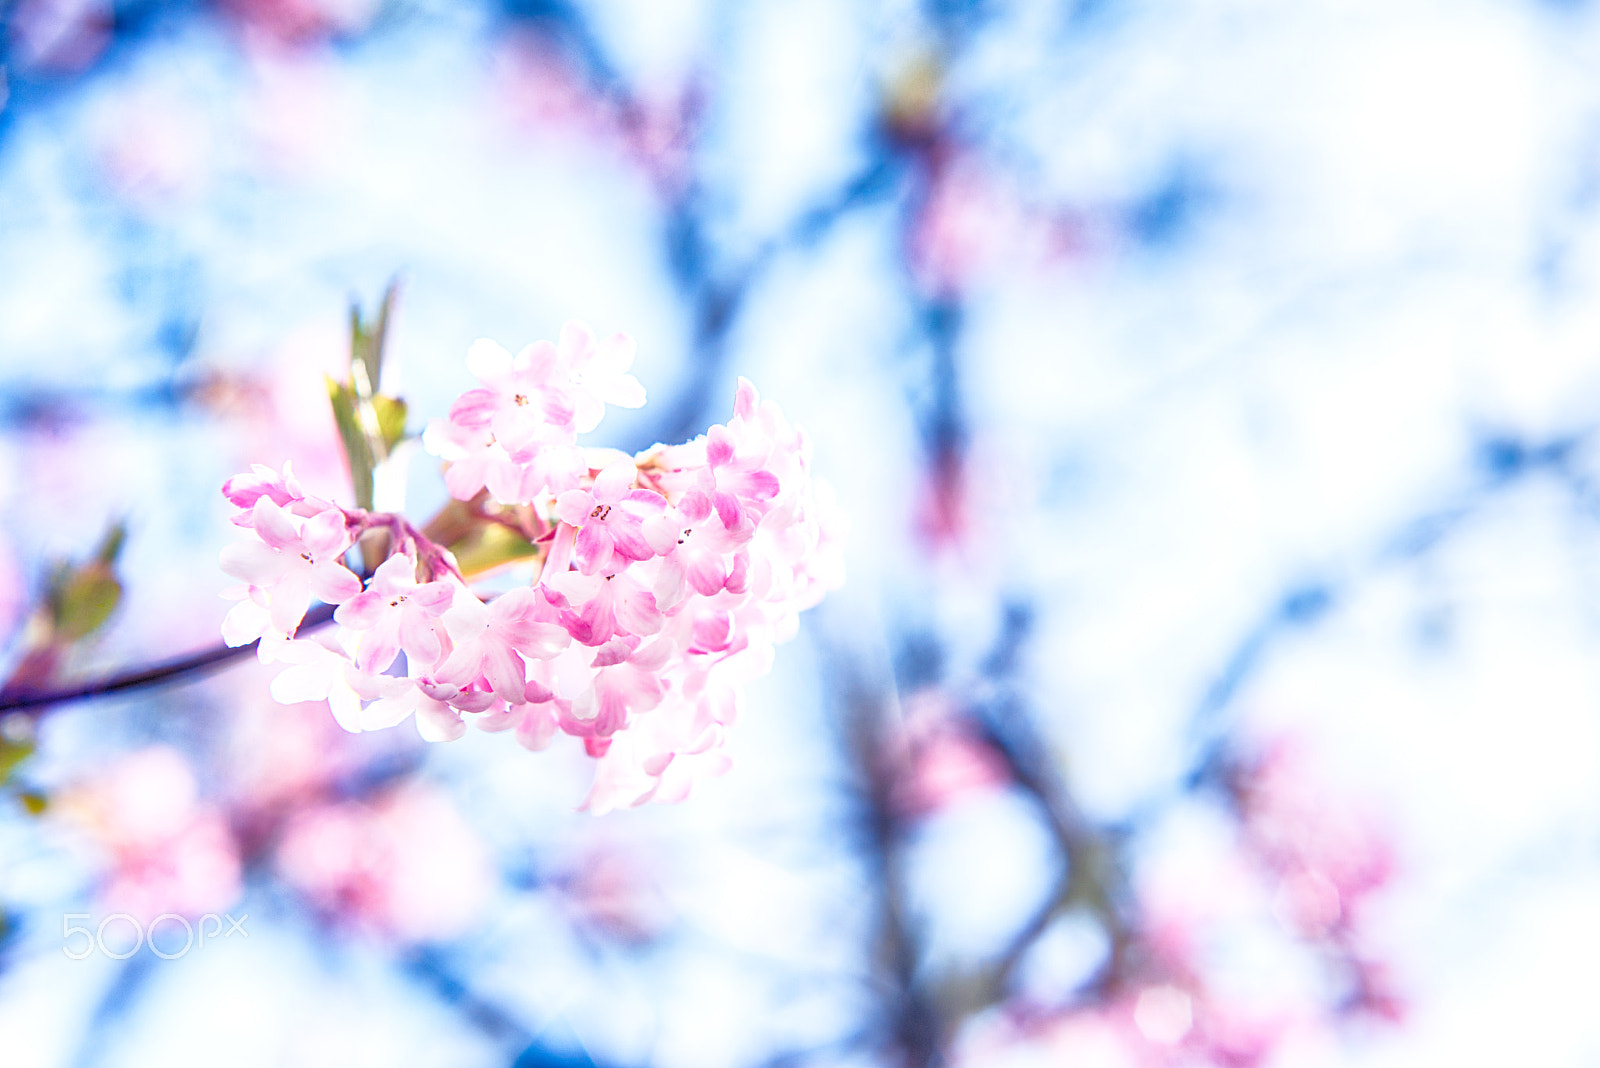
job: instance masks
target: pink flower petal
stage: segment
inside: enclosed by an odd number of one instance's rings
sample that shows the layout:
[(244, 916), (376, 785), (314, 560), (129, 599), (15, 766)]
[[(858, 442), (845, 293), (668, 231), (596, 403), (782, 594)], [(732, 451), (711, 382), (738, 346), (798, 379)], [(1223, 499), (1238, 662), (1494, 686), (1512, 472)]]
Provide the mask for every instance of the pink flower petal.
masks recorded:
[(506, 700), (517, 700), (524, 696), (526, 681), (524, 660), (508, 646), (490, 642), (485, 652), (484, 673), (496, 695)]
[(704, 613), (695, 620), (692, 629), (694, 651), (705, 652), (721, 651), (727, 649), (732, 640), (734, 621), (731, 613), (725, 612)]
[(679, 509), (685, 520), (692, 524), (699, 523), (709, 517), (713, 510), (713, 504), (709, 496), (697, 489), (686, 492), (679, 503)]
[(373, 590), (369, 590), (356, 595), (339, 605), (334, 616), (335, 621), (340, 625), (356, 630), (363, 630), (373, 627), (381, 620), (388, 609), (389, 598)]
[(329, 675), (323, 666), (318, 664), (306, 664), (291, 667), (281, 672), (273, 681), (270, 690), (275, 700), (284, 705), (326, 699), (329, 693)]
[(374, 572), (369, 589), (387, 594), (408, 589), (415, 584), (416, 572), (415, 561), (404, 553), (395, 553), (383, 561)]
[(603, 398), (606, 403), (627, 408), (638, 408), (645, 405), (647, 398), (646, 390), (634, 375), (622, 374), (608, 380), (605, 384)]
[(629, 643), (618, 638), (614, 638), (598, 649), (591, 663), (591, 667), (598, 668), (620, 664), (627, 661), (632, 651), (632, 647)]
[(355, 665), (363, 671), (380, 673), (386, 670), (392, 665), (400, 650), (396, 627), (381, 625), (366, 631), (361, 637)]
[(616, 608), (616, 617), (625, 629), (633, 634), (644, 635), (654, 633), (660, 629), (664, 622), (652, 594), (642, 589), (630, 596), (620, 598)]
[(611, 562), (613, 553), (613, 537), (605, 524), (597, 522), (590, 522), (581, 527), (578, 531), (574, 553), (574, 558), (582, 572), (586, 574), (596, 574), (606, 569)]
[(306, 520), (300, 541), (319, 559), (341, 554), (350, 543), (344, 515), (336, 509), (330, 509)]
[(573, 424), (577, 413), (573, 404), (565, 398), (553, 392), (546, 392), (541, 408), (541, 414), (548, 425), (562, 428), (569, 431), (576, 429)]
[(560, 356), (557, 346), (546, 340), (540, 340), (525, 346), (517, 356), (517, 365), (523, 374), (536, 383), (547, 383), (552, 377)]
[(360, 724), (363, 730), (382, 730), (397, 725), (415, 710), (415, 694), (408, 694), (374, 701), (363, 709), (360, 716)]
[(287, 513), (273, 502), (270, 498), (263, 496), (257, 500), (253, 508), (253, 526), (261, 540), (273, 548), (282, 549), (298, 545), (300, 541), (299, 535)]
[[(487, 385), (496, 384), (512, 374), (514, 364), (513, 357), (506, 349), (491, 339), (481, 338), (474, 342), (469, 349), (466, 360), (468, 370)], [(471, 392), (489, 392), (475, 390)]]
[(713, 596), (722, 589), (727, 578), (721, 559), (717, 554), (701, 552), (692, 555), (687, 572), (689, 583), (697, 592), (705, 596)]
[(540, 751), (548, 747), (556, 732), (556, 720), (549, 708), (530, 704), (516, 728), (515, 736), (518, 742), (529, 750)]
[(488, 605), (488, 617), (498, 626), (533, 618), (539, 607), (538, 595), (532, 587), (518, 586), (501, 595)]
[(425, 740), (431, 742), (451, 741), (460, 737), (466, 732), (466, 725), (459, 716), (446, 705), (424, 702), (417, 707), (415, 719), (419, 735)]
[(463, 688), (475, 681), (482, 671), (483, 651), (481, 642), (475, 641), (457, 645), (433, 673), (437, 682), (458, 688)]
[(738, 380), (734, 405), (735, 418), (750, 419), (755, 415), (759, 402), (759, 396), (753, 384), (747, 379), (741, 376)]
[(451, 706), (461, 711), (475, 714), (485, 712), (495, 705), (497, 701), (496, 695), (492, 692), (476, 690), (469, 690), (458, 694), (450, 700)]
[(595, 363), (610, 374), (621, 375), (631, 367), (636, 354), (636, 340), (631, 336), (622, 332), (616, 332), (598, 343), (594, 359)]
[(469, 501), (485, 487), (485, 461), (480, 458), (475, 457), (462, 459), (451, 463), (445, 473), (445, 485), (451, 497), (458, 500)]
[(487, 427), (491, 419), (502, 403), (500, 394), (490, 389), (481, 388), (467, 391), (457, 398), (448, 411), (448, 422), (460, 430), (467, 431), (480, 430)]
[(545, 420), (542, 412), (536, 412), (530, 408), (514, 405), (499, 409), (491, 418), (490, 425), (496, 438), (507, 451), (514, 454), (531, 449), (539, 444), (541, 431), (545, 425)]
[(267, 610), (247, 599), (239, 602), (226, 615), (222, 625), (222, 634), (225, 643), (230, 647), (238, 647), (259, 639), (270, 624), (270, 618)]
[(281, 633), (292, 634), (308, 609), (312, 594), (309, 568), (291, 567), (276, 583), (270, 593), (270, 615), (273, 626)]
[(325, 603), (337, 605), (361, 593), (361, 581), (344, 566), (332, 561), (321, 561), (309, 569), (311, 591)]
[(665, 555), (671, 552), (683, 534), (674, 516), (664, 515), (645, 519), (641, 525), (641, 534), (655, 555)]
[(637, 521), (630, 523), (625, 520), (608, 524), (612, 536), (613, 552), (630, 560), (639, 561), (651, 559), (656, 553), (643, 534), (642, 526)]
[(595, 507), (595, 498), (591, 492), (583, 490), (569, 490), (559, 495), (556, 504), (556, 514), (561, 521), (575, 527), (581, 526), (587, 521), (589, 514)]
[(604, 468), (595, 479), (593, 490), (594, 498), (598, 503), (616, 505), (632, 489), (637, 477), (637, 468), (631, 460), (621, 459)]
[(401, 609), (400, 620), (398, 631), (399, 641), (409, 657), (428, 667), (436, 664), (443, 654), (443, 643), (437, 626), (424, 612)]
[(731, 531), (735, 530), (739, 527), (742, 516), (742, 512), (737, 499), (732, 493), (718, 492), (713, 499), (718, 516), (725, 528)]
[(219, 557), (222, 570), (230, 576), (252, 585), (268, 586), (276, 582), (294, 560), (258, 541), (233, 543), (223, 548)]
[(448, 608), (454, 597), (454, 584), (447, 580), (439, 580), (417, 586), (408, 593), (410, 601), (431, 614), (437, 614)]
[(660, 494), (648, 489), (633, 489), (623, 499), (632, 506), (629, 510), (640, 517), (658, 514), (668, 506), (667, 500)]
[(746, 551), (741, 550), (736, 553), (724, 587), (728, 592), (736, 594), (743, 594), (747, 588), (749, 565), (749, 556)]
[(484, 485), (495, 500), (508, 504), (524, 503), (523, 490), (523, 473), (520, 465), (505, 460), (494, 460), (486, 463)]
[(758, 469), (747, 473), (735, 481), (736, 492), (747, 499), (762, 501), (768, 500), (778, 495), (780, 488), (779, 478), (772, 472), (764, 469)]
[(628, 716), (628, 708), (624, 692), (607, 686), (604, 690), (597, 690), (596, 698), (597, 708), (594, 725), (594, 733), (597, 738), (609, 736), (626, 727)]
[(676, 652), (673, 642), (663, 636), (641, 645), (630, 658), (630, 663), (647, 672), (659, 672)]
[(723, 466), (732, 462), (735, 452), (734, 438), (725, 426), (715, 425), (708, 431), (706, 441), (706, 451), (707, 463), (713, 468)]
[(577, 365), (588, 359), (595, 347), (595, 337), (591, 329), (579, 320), (568, 320), (562, 325), (555, 348), (570, 366)]

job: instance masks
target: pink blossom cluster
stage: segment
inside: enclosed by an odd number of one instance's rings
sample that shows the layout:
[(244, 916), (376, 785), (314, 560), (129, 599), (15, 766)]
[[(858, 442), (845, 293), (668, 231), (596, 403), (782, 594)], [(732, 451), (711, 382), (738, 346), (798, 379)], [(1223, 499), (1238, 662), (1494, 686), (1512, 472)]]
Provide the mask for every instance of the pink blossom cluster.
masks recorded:
[[(428, 447), (447, 461), (446, 486), (459, 501), (493, 501), (527, 511), (541, 552), (532, 581), (490, 596), (469, 589), (451, 555), (397, 515), (350, 510), (306, 494), (289, 471), (258, 467), (223, 486), (238, 525), (254, 535), (224, 550), (221, 566), (244, 584), (224, 593), (238, 601), (222, 626), (230, 645), (259, 640), (258, 656), (287, 665), (271, 688), (282, 703), (327, 699), (339, 723), (351, 731), (385, 728), (412, 716), (425, 739), (452, 740), (471, 726), (512, 733), (526, 748), (543, 750), (558, 734), (580, 739), (598, 768), (585, 806), (594, 811), (686, 797), (697, 780), (726, 770), (725, 735), (741, 711), (744, 684), (770, 669), (774, 645), (796, 633), (799, 613), (840, 582), (839, 522), (826, 486), (811, 479), (808, 438), (741, 379), (730, 420), (688, 443), (654, 447), (636, 456), (579, 446), (576, 436), (597, 426), (607, 404), (641, 406), (644, 391), (629, 373), (634, 344), (622, 334), (602, 341), (580, 324), (568, 323), (557, 343), (537, 342), (514, 356), (489, 340), (473, 345), (467, 363), (482, 385), (463, 394), (423, 435)], [(364, 579), (346, 564), (351, 547), (376, 530), (386, 533), (391, 554)], [(332, 632), (296, 633), (313, 599), (337, 606)]]

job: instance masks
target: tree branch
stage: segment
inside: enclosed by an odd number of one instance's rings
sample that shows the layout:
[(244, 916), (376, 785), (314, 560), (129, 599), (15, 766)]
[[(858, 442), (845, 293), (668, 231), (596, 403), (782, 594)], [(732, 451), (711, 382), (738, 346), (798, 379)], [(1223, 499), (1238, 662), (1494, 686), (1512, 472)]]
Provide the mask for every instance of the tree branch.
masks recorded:
[[(39, 716), (47, 708), (58, 704), (130, 691), (198, 678), (254, 651), (259, 642), (236, 647), (219, 645), (195, 654), (156, 663), (149, 667), (59, 689), (45, 690), (27, 690), (8, 694), (0, 690), (0, 713), (19, 711)], [(320, 605), (308, 612), (300, 626), (301, 631), (318, 627), (333, 619), (334, 606)]]

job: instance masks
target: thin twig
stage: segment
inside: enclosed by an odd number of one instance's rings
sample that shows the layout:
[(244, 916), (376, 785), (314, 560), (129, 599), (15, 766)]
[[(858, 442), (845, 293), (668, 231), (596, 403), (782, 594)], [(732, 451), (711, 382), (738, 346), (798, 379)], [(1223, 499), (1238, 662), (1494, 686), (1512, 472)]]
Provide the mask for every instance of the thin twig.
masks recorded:
[[(98, 697), (198, 678), (256, 650), (258, 641), (236, 647), (221, 645), (184, 657), (163, 661), (149, 667), (59, 689), (19, 693), (0, 699), (0, 712), (27, 711), (36, 714), (51, 706), (67, 702)], [(332, 621), (334, 606), (322, 605), (309, 611), (299, 627), (302, 632)]]

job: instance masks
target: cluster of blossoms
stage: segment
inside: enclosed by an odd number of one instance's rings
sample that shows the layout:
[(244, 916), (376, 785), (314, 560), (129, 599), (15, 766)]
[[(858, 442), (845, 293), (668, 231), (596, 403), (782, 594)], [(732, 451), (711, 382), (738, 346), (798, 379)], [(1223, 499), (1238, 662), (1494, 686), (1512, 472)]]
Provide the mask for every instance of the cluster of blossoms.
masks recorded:
[[(259, 467), (226, 483), (223, 493), (239, 510), (233, 521), (255, 536), (223, 550), (222, 568), (245, 584), (226, 592), (239, 602), (224, 621), (224, 638), (234, 646), (257, 640), (259, 657), (288, 665), (272, 686), (280, 702), (327, 699), (339, 723), (351, 731), (390, 727), (411, 715), (428, 740), (459, 738), (469, 724), (488, 731), (510, 730), (529, 749), (543, 749), (560, 733), (579, 738), (598, 765), (586, 807), (595, 810), (685, 797), (697, 779), (725, 771), (724, 735), (740, 713), (743, 683), (769, 670), (774, 644), (794, 635), (798, 614), (840, 580), (837, 522), (826, 487), (810, 478), (808, 439), (741, 379), (731, 420), (684, 444), (654, 447), (636, 456), (579, 446), (576, 436), (597, 426), (607, 404), (640, 407), (645, 392), (629, 373), (633, 343), (623, 335), (600, 341), (582, 324), (568, 323), (557, 343), (537, 342), (514, 356), (491, 341), (475, 343), (467, 363), (480, 382), (425, 430), (426, 447), (447, 461), (446, 486), (480, 521), (509, 524), (540, 549), (533, 582), (489, 596), (471, 590), (450, 553), (398, 515), (351, 509), (306, 494), (289, 471)], [(376, 537), (389, 553), (364, 581), (345, 561), (358, 542), (365, 554)], [(296, 635), (313, 598), (335, 607), (333, 630)]]

